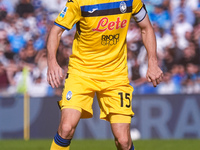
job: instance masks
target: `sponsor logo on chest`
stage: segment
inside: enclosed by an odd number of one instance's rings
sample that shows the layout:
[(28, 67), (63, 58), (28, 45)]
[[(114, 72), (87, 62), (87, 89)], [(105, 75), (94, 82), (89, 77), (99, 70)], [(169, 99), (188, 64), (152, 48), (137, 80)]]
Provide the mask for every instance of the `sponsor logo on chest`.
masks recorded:
[(96, 28), (93, 29), (93, 31), (103, 32), (107, 30), (112, 30), (121, 28), (125, 28), (127, 25), (127, 20), (125, 19), (121, 21), (120, 17), (118, 17), (116, 21), (109, 21), (108, 17), (102, 17), (104, 18), (100, 19), (98, 23)]
[(102, 45), (105, 46), (110, 46), (115, 45), (119, 42), (119, 38), (120, 34), (117, 34), (113, 35), (102, 35), (101, 42)]

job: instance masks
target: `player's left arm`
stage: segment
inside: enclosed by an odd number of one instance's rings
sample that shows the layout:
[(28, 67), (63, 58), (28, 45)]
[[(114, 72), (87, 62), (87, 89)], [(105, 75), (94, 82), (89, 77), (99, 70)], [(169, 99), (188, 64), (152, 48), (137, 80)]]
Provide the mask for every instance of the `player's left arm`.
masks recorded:
[(156, 48), (157, 50), (156, 44), (156, 40), (153, 28), (150, 22), (148, 15), (146, 14), (145, 18), (142, 21), (138, 22), (138, 24), (141, 29), (142, 39), (145, 47), (147, 51), (148, 57), (148, 69), (146, 74), (146, 78), (147, 78), (149, 82), (152, 82), (154, 87), (155, 87), (161, 82), (163, 77), (163, 73), (161, 69), (160, 69), (158, 65), (157, 55)]

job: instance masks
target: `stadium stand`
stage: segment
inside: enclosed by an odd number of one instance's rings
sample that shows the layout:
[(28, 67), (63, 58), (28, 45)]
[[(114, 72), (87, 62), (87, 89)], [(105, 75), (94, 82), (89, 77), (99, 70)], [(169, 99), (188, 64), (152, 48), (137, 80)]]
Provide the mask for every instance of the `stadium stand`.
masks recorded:
[[(196, 0), (144, 0), (148, 13), (156, 34), (157, 42), (157, 47), (159, 62), (165, 75), (164, 80), (157, 88), (153, 88), (145, 79), (145, 73), (148, 65), (146, 59), (146, 52), (141, 40), (140, 31), (137, 25), (133, 20), (130, 25), (127, 37), (128, 51), (128, 69), (130, 82), (135, 89), (134, 94), (185, 94), (200, 93), (200, 1)], [(59, 95), (61, 94), (63, 86), (53, 89), (49, 86), (46, 80), (47, 63), (46, 62), (46, 40), (50, 29), (56, 16), (62, 8), (63, 4), (66, 0), (0, 0), (0, 96), (7, 97), (22, 92), (25, 87), (31, 97), (39, 97)], [(62, 37), (60, 47), (59, 45), (57, 56), (60, 65), (66, 74), (69, 56), (71, 53), (72, 42), (75, 28), (70, 31), (65, 31)], [(52, 5), (46, 5), (47, 2)], [(26, 78), (26, 83), (23, 79)]]

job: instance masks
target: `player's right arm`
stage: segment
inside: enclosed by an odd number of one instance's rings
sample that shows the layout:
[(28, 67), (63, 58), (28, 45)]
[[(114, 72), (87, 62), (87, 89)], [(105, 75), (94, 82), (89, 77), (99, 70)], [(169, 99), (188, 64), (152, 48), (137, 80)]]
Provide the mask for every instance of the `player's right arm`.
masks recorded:
[(58, 64), (57, 60), (56, 59), (56, 54), (58, 47), (58, 46), (60, 42), (61, 36), (64, 30), (64, 29), (58, 26), (54, 25), (51, 29), (48, 37), (47, 44), (47, 65), (48, 63), (47, 79), (48, 83), (54, 88), (54, 87), (58, 87), (60, 83), (60, 78), (62, 78), (62, 69)]
[(58, 64), (56, 59), (56, 55), (57, 49), (59, 45), (62, 33), (65, 31), (63, 30), (70, 30), (73, 26), (75, 24), (80, 20), (81, 12), (79, 5), (77, 1), (78, 0), (71, 0), (67, 2), (65, 6), (56, 19), (52, 28), (49, 34), (49, 36), (47, 42), (47, 54), (48, 52), (47, 59), (48, 67), (47, 76), (47, 80), (52, 87), (58, 87), (60, 83), (60, 78), (62, 78), (62, 69)]

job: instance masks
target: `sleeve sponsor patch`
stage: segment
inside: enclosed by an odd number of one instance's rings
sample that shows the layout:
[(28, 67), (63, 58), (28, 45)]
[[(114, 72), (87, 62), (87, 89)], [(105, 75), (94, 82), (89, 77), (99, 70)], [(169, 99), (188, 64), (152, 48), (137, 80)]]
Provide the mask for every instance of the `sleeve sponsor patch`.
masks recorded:
[(63, 10), (61, 12), (59, 16), (63, 18), (64, 18), (64, 17), (66, 13), (68, 8), (65, 6)]

